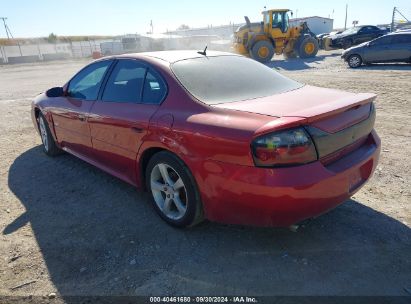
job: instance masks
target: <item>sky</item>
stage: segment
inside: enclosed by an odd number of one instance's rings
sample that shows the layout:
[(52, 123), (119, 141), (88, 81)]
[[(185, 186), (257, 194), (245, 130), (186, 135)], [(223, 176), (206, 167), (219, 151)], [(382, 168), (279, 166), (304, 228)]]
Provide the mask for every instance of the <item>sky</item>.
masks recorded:
[[(254, 22), (262, 20), (261, 12), (265, 8), (288, 8), (294, 11), (294, 17), (301, 17), (317, 15), (334, 19), (334, 28), (344, 28), (345, 14), (345, 7), (348, 3), (348, 19), (347, 26), (351, 25), (353, 20), (358, 20), (360, 24), (375, 24), (390, 23), (393, 7), (396, 6), (411, 21), (411, 0), (349, 0), (337, 1), (315, 0), (278, 0), (274, 1), (252, 0), (133, 0), (0, 0), (0, 17), (7, 17), (7, 23), (14, 37), (36, 37), (47, 36), (52, 32), (58, 35), (121, 35), (129, 33), (147, 33), (150, 29), (150, 24), (152, 19), (155, 34), (177, 29), (182, 23), (192, 27), (199, 27), (243, 22), (246, 15)], [(0, 23), (0, 38), (6, 37), (5, 29)]]

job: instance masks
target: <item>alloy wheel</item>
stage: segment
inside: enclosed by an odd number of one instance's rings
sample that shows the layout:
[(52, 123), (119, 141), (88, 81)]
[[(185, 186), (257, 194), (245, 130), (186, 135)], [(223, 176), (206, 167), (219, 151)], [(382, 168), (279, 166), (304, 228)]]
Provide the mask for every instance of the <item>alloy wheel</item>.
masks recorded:
[(361, 64), (361, 59), (357, 56), (351, 56), (349, 59), (349, 65), (354, 68), (357, 67), (359, 67)]
[(151, 170), (150, 181), (151, 189), (154, 200), (158, 207), (165, 216), (173, 220), (178, 220), (184, 217), (187, 211), (187, 201), (188, 199), (186, 186), (183, 181), (174, 168), (167, 164), (159, 163)]
[(41, 135), (42, 142), (46, 151), (50, 150), (49, 149), (48, 136), (46, 125), (44, 121), (43, 117), (40, 116), (39, 121), (40, 136)]

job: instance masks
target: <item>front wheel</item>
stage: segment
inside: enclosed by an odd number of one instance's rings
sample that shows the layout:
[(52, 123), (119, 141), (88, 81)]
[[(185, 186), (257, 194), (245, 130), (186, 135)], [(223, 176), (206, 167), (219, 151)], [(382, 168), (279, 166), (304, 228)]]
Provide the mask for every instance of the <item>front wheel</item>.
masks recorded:
[(47, 121), (44, 116), (44, 115), (40, 113), (38, 119), (38, 125), (41, 138), (43, 146), (43, 150), (46, 154), (50, 156), (54, 156), (58, 155), (62, 153), (61, 149), (57, 147), (56, 143), (50, 131)]
[(262, 63), (266, 63), (270, 61), (273, 57), (275, 52), (274, 47), (271, 42), (264, 40), (260, 40), (253, 45), (250, 51), (250, 54), (253, 59), (258, 61)]
[(306, 37), (299, 45), (298, 51), (300, 59), (301, 58), (309, 58), (314, 57), (317, 55), (319, 47), (317, 39), (316, 39), (312, 37)]
[(155, 154), (149, 161), (146, 171), (146, 184), (147, 188), (152, 195), (154, 208), (163, 220), (172, 226), (181, 227), (193, 226), (199, 223), (203, 220), (203, 211), (199, 193), (193, 176), (185, 164), (173, 154), (165, 151)]
[(348, 61), (348, 65), (352, 68), (357, 68), (361, 66), (362, 62), (362, 58), (358, 55), (354, 54), (349, 57), (347, 63)]

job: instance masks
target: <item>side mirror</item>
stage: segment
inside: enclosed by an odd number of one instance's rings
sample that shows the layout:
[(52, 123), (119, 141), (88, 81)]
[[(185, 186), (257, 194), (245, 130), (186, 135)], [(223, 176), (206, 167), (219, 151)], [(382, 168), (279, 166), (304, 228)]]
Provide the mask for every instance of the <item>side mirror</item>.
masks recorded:
[(49, 97), (60, 97), (64, 95), (64, 89), (61, 87), (54, 87), (46, 91), (46, 96)]

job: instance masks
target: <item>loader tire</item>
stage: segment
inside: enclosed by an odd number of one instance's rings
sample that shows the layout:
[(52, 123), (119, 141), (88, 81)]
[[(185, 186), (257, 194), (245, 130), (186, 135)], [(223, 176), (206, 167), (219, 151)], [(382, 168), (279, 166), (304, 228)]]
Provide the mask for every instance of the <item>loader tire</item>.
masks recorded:
[(266, 63), (270, 61), (274, 55), (274, 47), (271, 42), (265, 40), (261, 40), (261, 41), (256, 42), (252, 47), (250, 51), (250, 55), (253, 59), (262, 63)]
[(315, 57), (318, 52), (319, 47), (318, 42), (315, 38), (311, 37), (305, 37), (299, 44), (298, 51), (300, 59), (301, 58), (308, 58)]

